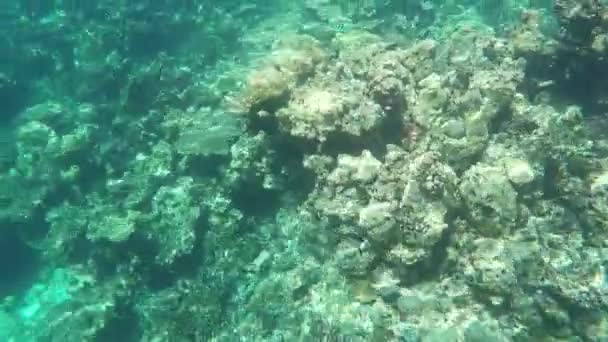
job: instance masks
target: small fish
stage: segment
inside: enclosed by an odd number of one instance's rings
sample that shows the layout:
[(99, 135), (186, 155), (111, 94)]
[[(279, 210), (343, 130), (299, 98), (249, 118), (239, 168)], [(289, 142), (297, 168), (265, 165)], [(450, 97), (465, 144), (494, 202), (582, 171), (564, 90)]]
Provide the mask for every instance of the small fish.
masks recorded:
[(345, 23), (339, 23), (335, 25), (334, 28), (336, 32), (343, 33), (346, 31), (346, 27)]

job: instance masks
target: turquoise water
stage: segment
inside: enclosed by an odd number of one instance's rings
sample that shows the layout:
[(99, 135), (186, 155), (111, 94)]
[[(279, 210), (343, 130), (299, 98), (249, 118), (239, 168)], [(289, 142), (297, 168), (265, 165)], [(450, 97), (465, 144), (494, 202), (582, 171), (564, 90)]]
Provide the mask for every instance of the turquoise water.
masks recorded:
[(432, 0), (172, 1), (38, 1), (0, 3), (0, 342), (358, 341), (491, 341), (608, 341), (608, 3), (596, 0)]

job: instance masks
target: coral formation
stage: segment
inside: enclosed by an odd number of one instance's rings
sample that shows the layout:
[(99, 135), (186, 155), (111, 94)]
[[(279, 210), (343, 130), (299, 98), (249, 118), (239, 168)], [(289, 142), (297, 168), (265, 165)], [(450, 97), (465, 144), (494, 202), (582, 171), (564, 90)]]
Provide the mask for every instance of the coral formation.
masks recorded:
[(318, 1), (262, 3), (187, 1), (176, 3), (137, 1), (116, 7), (108, 0), (97, 5), (63, 9), (10, 7), (22, 12), (13, 37), (0, 37), (4, 71), (0, 69), (0, 95), (26, 89), (2, 117), (0, 160), (0, 246), (12, 246), (0, 256), (22, 255), (11, 268), (0, 262), (0, 275), (19, 268), (22, 274), (0, 282), (0, 341), (603, 341), (608, 338), (608, 147), (604, 112), (608, 5), (599, 0), (559, 1), (526, 6), (523, 1)]

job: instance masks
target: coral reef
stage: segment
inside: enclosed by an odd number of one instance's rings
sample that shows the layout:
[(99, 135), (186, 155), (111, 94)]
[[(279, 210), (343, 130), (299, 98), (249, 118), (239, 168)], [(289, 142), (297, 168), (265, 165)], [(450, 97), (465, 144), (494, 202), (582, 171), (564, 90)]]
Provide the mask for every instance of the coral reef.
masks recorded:
[(606, 3), (593, 0), (556, 0), (551, 13), (543, 0), (527, 7), (522, 1), (354, 1), (310, 0), (299, 3), (136, 1), (119, 5), (104, 0), (93, 6), (62, 8), (8, 6), (7, 13), (21, 13), (12, 37), (1, 37), (0, 96), (15, 96), (0, 119), (0, 259), (0, 276), (0, 311), (0, 341), (605, 341), (608, 337), (608, 136), (605, 132)]

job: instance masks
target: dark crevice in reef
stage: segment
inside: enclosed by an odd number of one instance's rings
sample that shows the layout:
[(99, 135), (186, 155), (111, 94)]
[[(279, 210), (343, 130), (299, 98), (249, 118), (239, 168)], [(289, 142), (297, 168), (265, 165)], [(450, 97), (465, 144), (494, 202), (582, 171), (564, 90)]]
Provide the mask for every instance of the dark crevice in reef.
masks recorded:
[(117, 301), (118, 303), (117, 307), (115, 308), (111, 317), (105, 324), (103, 328), (95, 334), (95, 342), (119, 341), (126, 342), (136, 342), (141, 340), (141, 331), (138, 322), (138, 317), (133, 307), (133, 303), (128, 298), (122, 298)]
[(444, 230), (440, 238), (431, 248), (429, 255), (429, 257), (410, 267), (409, 270), (404, 270), (401, 280), (403, 285), (412, 286), (420, 283), (432, 281), (437, 278), (446, 271), (446, 267), (449, 267), (448, 260), (448, 250), (452, 242), (452, 237), (455, 232), (455, 227), (453, 223), (457, 214), (456, 212), (447, 213), (448, 219), (444, 222), (449, 222), (448, 228)]
[(272, 142), (277, 154), (277, 159), (279, 162), (274, 165), (276, 167), (271, 172), (280, 177), (283, 171), (282, 166), (288, 171), (286, 188), (290, 190), (290, 194), (299, 197), (302, 195), (308, 195), (314, 186), (315, 180), (314, 174), (309, 170), (302, 168), (303, 159), (306, 154), (310, 154), (314, 152), (313, 144), (310, 141), (289, 139), (281, 136), (280, 141)]
[[(608, 20), (606, 5), (599, 1), (593, 0), (576, 1), (570, 0), (556, 0), (553, 7), (560, 30), (552, 35), (551, 40), (547, 39), (546, 43), (546, 51), (526, 56), (527, 63), (525, 72), (527, 81), (526, 89), (530, 98), (534, 99), (538, 95), (549, 94), (553, 105), (565, 106), (574, 104), (581, 107), (586, 115), (598, 115), (608, 112), (608, 97), (604, 94), (608, 83), (608, 60), (606, 56), (606, 24)], [(538, 86), (545, 82), (546, 86)]]
[[(384, 122), (380, 130), (380, 134), (383, 144), (381, 145), (383, 149), (382, 151), (382, 155), (386, 155), (386, 145), (389, 144), (400, 145), (404, 135), (406, 122), (405, 124), (401, 111), (397, 111), (395, 112), (391, 112), (387, 114), (387, 118)], [(371, 151), (373, 155), (375, 151)]]
[(328, 139), (323, 145), (323, 154), (334, 156), (341, 154), (359, 155), (361, 151), (367, 148), (369, 144), (360, 137), (356, 137), (351, 135), (347, 133), (340, 132), (331, 135)]
[(242, 186), (231, 195), (234, 202), (235, 207), (242, 211), (246, 216), (255, 217), (266, 217), (278, 210), (280, 203), (278, 193), (274, 191), (265, 189), (259, 184), (251, 184), (248, 186)]
[(501, 132), (507, 131), (507, 127), (510, 123), (513, 114), (509, 107), (502, 107), (498, 112), (496, 116), (489, 124), (488, 130), (491, 134), (495, 134)]
[(0, 110), (0, 125), (5, 125), (16, 117), (17, 117), (20, 112), (25, 109), (29, 101), (29, 87), (22, 82), (18, 82), (5, 77), (0, 72), (0, 102), (2, 105), (2, 110)]
[(575, 104), (581, 107), (584, 113), (591, 115), (596, 115), (608, 112), (608, 100), (603, 93), (607, 84), (606, 80), (608, 76), (608, 63), (602, 58), (586, 53), (582, 53), (575, 47), (569, 47), (565, 46), (560, 50), (550, 63), (546, 61), (542, 64), (536, 64), (528, 68), (529, 75), (545, 75), (541, 79), (549, 79), (554, 82), (552, 87), (548, 89), (551, 94), (553, 99), (560, 102), (564, 105)]
[(20, 235), (19, 231), (22, 227), (16, 224), (13, 225), (5, 223), (0, 226), (1, 233), (0, 236), (0, 298), (14, 294), (18, 291), (25, 289), (31, 284), (40, 266), (40, 252), (27, 244)]
[(175, 259), (171, 265), (171, 269), (174, 274), (187, 278), (196, 276), (200, 270), (201, 265), (199, 261), (204, 259), (205, 252), (203, 240), (207, 231), (208, 225), (207, 221), (208, 219), (205, 215), (201, 215), (194, 225), (195, 239), (192, 250), (188, 253), (180, 256)]
[(431, 253), (429, 265), (433, 265), (428, 270), (428, 272), (424, 273), (422, 279), (425, 280), (430, 280), (439, 277), (444, 270), (448, 257), (448, 250), (450, 246), (455, 229), (454, 223), (456, 215), (455, 213), (448, 213), (445, 222), (448, 222), (448, 228), (444, 230), (440, 239), (431, 249)]
[(190, 171), (190, 176), (196, 179), (216, 178), (220, 176), (222, 172), (222, 168), (228, 163), (228, 158), (225, 156), (216, 155), (206, 156), (198, 155), (194, 155), (187, 158), (187, 164), (186, 169)]
[(359, 155), (365, 150), (369, 150), (375, 158), (382, 160), (387, 151), (386, 144), (400, 145), (400, 132), (403, 126), (399, 123), (387, 123), (385, 128), (378, 133), (359, 137), (346, 133), (337, 133), (332, 135), (323, 145), (322, 152), (324, 155), (337, 156), (340, 154)]
[[(279, 123), (273, 114), (269, 114), (265, 116), (251, 115), (248, 124), (248, 132), (253, 133), (262, 131), (268, 134), (271, 138), (273, 146), (277, 146), (279, 153), (293, 159), (306, 154), (314, 154), (318, 153), (335, 157), (340, 154), (360, 155), (363, 150), (369, 150), (377, 159), (382, 159), (387, 151), (387, 144), (400, 145), (404, 130), (404, 123), (401, 114), (397, 110), (386, 113), (387, 117), (379, 127), (370, 132), (364, 132), (359, 137), (351, 133), (338, 130), (327, 136), (327, 141), (320, 142), (299, 137), (288, 136), (282, 133), (279, 127)], [(254, 113), (262, 108), (268, 112), (274, 113), (288, 103), (290, 95), (287, 93), (280, 97), (268, 101), (255, 107), (250, 111)]]
[[(177, 280), (186, 278), (195, 277), (200, 268), (200, 262), (204, 257), (203, 239), (207, 230), (207, 216), (201, 215), (195, 224), (195, 240), (193, 243), (193, 248), (189, 253), (176, 257), (170, 265), (160, 265), (155, 259), (160, 249), (158, 243), (150, 240), (140, 234), (135, 234), (122, 246), (121, 251), (123, 258), (131, 258), (135, 255), (145, 262), (138, 265), (138, 273), (142, 275), (142, 279), (148, 288), (153, 291), (160, 291), (174, 286)], [(113, 264), (117, 264), (114, 260)]]
[[(288, 91), (284, 91), (281, 95), (271, 97), (253, 106), (248, 110), (251, 118), (249, 125), (255, 131), (262, 130), (272, 132), (276, 132), (278, 127), (274, 114), (280, 109), (287, 105), (291, 97), (291, 93)], [(268, 115), (264, 116), (256, 114), (261, 111), (268, 112)]]
[(328, 137), (328, 140), (322, 144), (322, 153), (331, 156), (336, 156), (340, 154), (359, 155), (365, 150), (369, 150), (376, 159), (383, 160), (387, 152), (387, 145), (391, 144), (399, 146), (403, 137), (404, 127), (404, 123), (400, 115), (393, 113), (389, 113), (387, 118), (378, 129), (370, 133), (365, 133), (360, 136), (354, 136), (351, 134), (343, 132), (337, 132)]
[(556, 179), (558, 179), (560, 173), (559, 166), (559, 162), (556, 160), (548, 157), (544, 164), (544, 176), (542, 182), (543, 197), (546, 199), (552, 199), (559, 198), (560, 192), (558, 188), (556, 183)]

